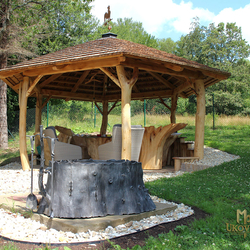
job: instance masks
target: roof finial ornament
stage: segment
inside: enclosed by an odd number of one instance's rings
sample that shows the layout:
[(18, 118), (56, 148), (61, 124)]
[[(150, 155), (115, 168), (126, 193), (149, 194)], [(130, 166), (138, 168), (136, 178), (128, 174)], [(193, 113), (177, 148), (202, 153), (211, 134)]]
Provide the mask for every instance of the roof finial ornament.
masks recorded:
[[(112, 19), (110, 17), (111, 15), (110, 6), (107, 7), (108, 11), (104, 14), (104, 26), (106, 26)], [(109, 28), (109, 32), (110, 31), (112, 27), (109, 23), (108, 30)]]

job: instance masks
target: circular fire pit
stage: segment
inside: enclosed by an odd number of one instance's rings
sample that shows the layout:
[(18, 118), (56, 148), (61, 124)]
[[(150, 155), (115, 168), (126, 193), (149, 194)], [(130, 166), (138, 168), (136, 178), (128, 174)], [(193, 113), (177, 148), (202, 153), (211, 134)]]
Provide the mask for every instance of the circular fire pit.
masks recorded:
[[(155, 210), (155, 205), (149, 196), (148, 191), (145, 187), (143, 181), (143, 171), (140, 163), (134, 161), (116, 160), (102, 161), (89, 159), (91, 160), (63, 161), (55, 162), (53, 178), (49, 175), (45, 191), (40, 190), (44, 197), (39, 206), (38, 213), (42, 213), (50, 216), (53, 210), (53, 217), (68, 218), (86, 218), (110, 215), (117, 215), (134, 214)], [(51, 185), (52, 179), (53, 179), (53, 185)]]

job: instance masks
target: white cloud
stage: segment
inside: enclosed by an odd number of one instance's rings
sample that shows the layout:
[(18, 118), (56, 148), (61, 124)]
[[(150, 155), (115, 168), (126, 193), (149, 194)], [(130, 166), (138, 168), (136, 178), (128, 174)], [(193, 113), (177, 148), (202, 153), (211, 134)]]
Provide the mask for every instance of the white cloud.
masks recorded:
[(212, 22), (213, 22), (216, 24), (220, 23), (221, 22), (227, 23), (228, 22), (234, 23), (235, 22), (238, 27), (241, 27), (242, 33), (243, 38), (247, 40), (250, 45), (250, 33), (249, 29), (250, 19), (250, 3), (243, 8), (241, 8), (234, 10), (232, 8), (228, 8), (224, 9), (215, 17), (214, 18)]
[(179, 4), (174, 3), (172, 0), (156, 0), (152, 1), (138, 0), (109, 0), (105, 1), (101, 0), (95, 0), (93, 4), (94, 6), (92, 12), (101, 22), (103, 22), (104, 14), (107, 10), (107, 6), (110, 5), (111, 11), (111, 18), (115, 21), (119, 18), (131, 18), (135, 21), (142, 22), (145, 30), (150, 34), (157, 36), (164, 31), (164, 27), (168, 26), (168, 30), (165, 31), (166, 37), (171, 37), (171, 31), (181, 34), (187, 34), (190, 28), (190, 24), (195, 16), (199, 17), (201, 23), (204, 24), (213, 23), (217, 24), (220, 22), (236, 22), (237, 26), (242, 27), (243, 38), (245, 38), (250, 44), (250, 32), (248, 32), (248, 26), (250, 22), (250, 3), (243, 8), (235, 10), (231, 8), (223, 9), (217, 16), (210, 10), (202, 8), (197, 8), (192, 4), (191, 0), (187, 2), (183, 1)]

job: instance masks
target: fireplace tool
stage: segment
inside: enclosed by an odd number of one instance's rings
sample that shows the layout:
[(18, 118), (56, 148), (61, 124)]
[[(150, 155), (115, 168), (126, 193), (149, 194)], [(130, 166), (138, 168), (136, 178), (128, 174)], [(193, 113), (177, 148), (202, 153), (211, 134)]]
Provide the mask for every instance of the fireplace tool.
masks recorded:
[(31, 146), (31, 193), (27, 196), (26, 203), (26, 207), (32, 210), (38, 209), (37, 208), (38, 203), (37, 198), (33, 193), (33, 163), (34, 147), (34, 140), (36, 135), (31, 135), (33, 136), (26, 136), (30, 138)]
[[(52, 173), (54, 169), (54, 145), (55, 143), (53, 139), (55, 138), (45, 137), (43, 135), (43, 127), (44, 126), (40, 125), (40, 136), (41, 154), (41, 158), (39, 174), (39, 178), (38, 183), (41, 194), (48, 204), (49, 204), (50, 208), (50, 217), (53, 218), (53, 214), (52, 203), (53, 191), (52, 194), (52, 198), (46, 191), (44, 187), (43, 180), (43, 174), (46, 173), (50, 175), (52, 174), (52, 178), (53, 178), (53, 174)], [(48, 138), (51, 139), (51, 143), (52, 143), (51, 147), (52, 153), (51, 152), (52, 162), (52, 166), (45, 169), (44, 164), (44, 144), (43, 140), (44, 138)], [(40, 202), (38, 212), (39, 214), (39, 210), (43, 210), (46, 203), (42, 202), (42, 205)], [(53, 183), (52, 186), (53, 188)]]

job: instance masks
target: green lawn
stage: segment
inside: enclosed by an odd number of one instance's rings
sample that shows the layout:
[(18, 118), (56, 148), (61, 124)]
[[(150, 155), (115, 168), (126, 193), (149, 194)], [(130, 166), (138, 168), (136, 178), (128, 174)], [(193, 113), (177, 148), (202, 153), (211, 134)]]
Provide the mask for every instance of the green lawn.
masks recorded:
[[(250, 249), (250, 217), (247, 217), (248, 221), (246, 228), (248, 233), (245, 239), (243, 235), (232, 235), (231, 233), (236, 228), (230, 225), (239, 225), (236, 220), (237, 208), (241, 211), (246, 210), (250, 216), (250, 152), (249, 150), (250, 140), (250, 126), (230, 126), (225, 127), (220, 127), (215, 130), (206, 128), (205, 133), (205, 144), (209, 146), (235, 154), (240, 155), (240, 159), (205, 170), (192, 173), (187, 173), (178, 177), (166, 179), (162, 179), (145, 184), (151, 194), (156, 195), (167, 200), (184, 203), (191, 206), (195, 206), (212, 215), (203, 220), (196, 221), (190, 225), (176, 228), (175, 234), (171, 233), (159, 235), (159, 238), (149, 238), (146, 245), (143, 249), (219, 249)], [(190, 128), (185, 130), (184, 134), (189, 140), (194, 140), (194, 130)], [(243, 224), (243, 215), (241, 215), (241, 224)], [(230, 232), (227, 231), (226, 223), (228, 223), (228, 229)], [(238, 229), (242, 230), (242, 226)]]
[[(240, 159), (205, 170), (192, 173), (187, 173), (178, 177), (166, 179), (162, 179), (145, 184), (150, 193), (165, 199), (183, 203), (191, 206), (195, 206), (203, 210), (211, 215), (205, 219), (194, 222), (188, 226), (181, 226), (177, 227), (174, 233), (162, 234), (157, 238), (150, 237), (147, 241), (144, 247), (137, 246), (132, 249), (233, 249), (250, 249), (250, 156), (250, 152), (249, 148), (250, 142), (250, 126), (246, 125), (240, 125), (236, 126), (221, 126), (216, 128), (216, 131), (206, 126), (205, 133), (205, 144), (207, 145), (230, 153), (240, 155)], [(245, 208), (248, 214), (246, 228), (248, 233), (245, 239), (243, 235), (233, 235), (227, 231), (226, 222), (229, 226), (229, 230), (236, 230), (229, 225), (239, 225), (236, 220), (237, 208), (242, 212)], [(188, 126), (180, 132), (189, 140), (194, 140), (194, 126)], [(5, 162), (13, 155), (18, 155), (14, 148), (18, 146), (14, 146), (13, 152), (1, 151), (0, 161)], [(241, 214), (241, 224), (245, 223)], [(121, 248), (117, 245), (117, 249)]]

